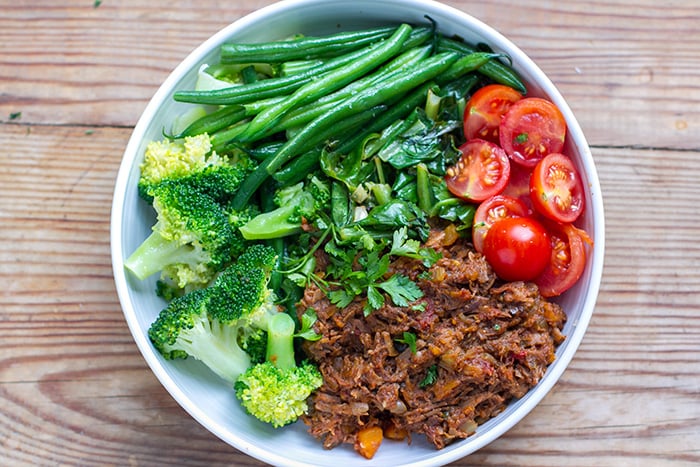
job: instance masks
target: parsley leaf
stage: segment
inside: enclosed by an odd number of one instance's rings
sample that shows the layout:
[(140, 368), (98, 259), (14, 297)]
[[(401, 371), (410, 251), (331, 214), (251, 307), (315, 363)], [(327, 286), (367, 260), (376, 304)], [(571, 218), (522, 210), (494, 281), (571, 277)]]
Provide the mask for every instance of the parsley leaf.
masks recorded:
[(417, 346), (416, 344), (417, 340), (417, 336), (411, 332), (407, 331), (403, 333), (403, 338), (396, 338), (395, 341), (406, 344), (410, 349), (413, 354), (417, 354)]
[(313, 341), (318, 341), (322, 336), (314, 331), (313, 326), (317, 320), (317, 316), (315, 310), (312, 308), (308, 308), (301, 317), (301, 328), (299, 332), (295, 333), (295, 337), (300, 337), (306, 340)]
[(354, 298), (356, 294), (350, 294), (345, 290), (341, 289), (329, 291), (328, 293), (328, 297), (333, 304), (340, 308), (344, 308), (350, 304)]
[(365, 306), (364, 311), (365, 316), (368, 316), (372, 310), (380, 308), (384, 303), (384, 296), (379, 292), (375, 286), (370, 285), (367, 289), (367, 302)]
[(389, 294), (393, 303), (398, 306), (405, 307), (409, 305), (409, 303), (423, 297), (423, 292), (416, 284), (407, 277), (399, 274), (395, 274), (387, 280), (376, 285)]
[(392, 255), (408, 257), (421, 260), (425, 267), (430, 267), (436, 263), (442, 256), (442, 255), (431, 248), (421, 248), (420, 243), (418, 240), (408, 238), (408, 229), (404, 226), (398, 230), (394, 231), (393, 235), (391, 248), (389, 254)]
[(426, 375), (423, 380), (419, 383), (419, 387), (425, 387), (430, 385), (434, 383), (437, 379), (437, 373), (438, 369), (437, 365), (433, 365), (427, 369)]

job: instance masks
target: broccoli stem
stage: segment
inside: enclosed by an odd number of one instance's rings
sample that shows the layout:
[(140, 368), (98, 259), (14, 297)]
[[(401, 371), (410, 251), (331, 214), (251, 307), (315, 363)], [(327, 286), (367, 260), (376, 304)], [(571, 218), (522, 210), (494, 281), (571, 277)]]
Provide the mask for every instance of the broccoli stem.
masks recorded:
[(282, 370), (288, 370), (294, 368), (296, 365), (294, 354), (293, 337), (294, 337), (295, 325), (293, 318), (285, 313), (278, 313), (269, 319), (267, 328), (268, 336), (266, 355), (266, 359), (278, 368)]
[[(200, 322), (196, 325), (202, 328), (197, 334), (193, 333), (193, 339), (187, 339), (187, 332), (179, 342), (181, 348), (188, 354), (199, 360), (222, 378), (232, 383), (251, 366), (250, 356), (237, 344), (237, 340), (240, 326), (233, 326), (215, 321), (211, 323), (207, 321)], [(201, 339), (200, 336), (212, 336), (208, 339)], [(207, 328), (208, 323), (211, 327)]]
[(167, 266), (171, 264), (186, 263), (190, 262), (194, 248), (188, 245), (179, 245), (177, 242), (164, 239), (157, 231), (153, 231), (144, 241), (125, 261), (125, 267), (134, 273), (138, 278), (142, 280), (156, 273), (161, 271)]

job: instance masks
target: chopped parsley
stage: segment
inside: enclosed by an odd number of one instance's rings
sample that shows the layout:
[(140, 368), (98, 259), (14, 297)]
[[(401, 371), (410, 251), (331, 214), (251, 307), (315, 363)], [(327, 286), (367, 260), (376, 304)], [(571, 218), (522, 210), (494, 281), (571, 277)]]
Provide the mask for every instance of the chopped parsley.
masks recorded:
[(417, 350), (417, 346), (416, 344), (417, 340), (417, 336), (411, 332), (407, 331), (403, 333), (403, 338), (396, 338), (395, 340), (400, 343), (406, 344), (410, 349), (413, 354), (416, 354)]
[(438, 366), (435, 364), (428, 368), (425, 376), (423, 380), (419, 383), (419, 387), (424, 387), (434, 384), (437, 379)]

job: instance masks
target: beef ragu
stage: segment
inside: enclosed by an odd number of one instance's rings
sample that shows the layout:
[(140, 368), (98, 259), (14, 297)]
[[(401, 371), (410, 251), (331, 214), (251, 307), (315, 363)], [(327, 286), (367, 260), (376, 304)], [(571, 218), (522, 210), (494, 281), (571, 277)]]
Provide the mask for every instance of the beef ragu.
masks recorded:
[[(298, 310), (314, 309), (318, 317), (315, 329), (323, 338), (303, 344), (307, 356), (318, 364), (324, 379), (324, 385), (309, 398), (310, 411), (303, 419), (312, 435), (321, 440), (325, 449), (349, 442), (364, 455), (357, 436), (368, 428), (379, 427), (384, 438), (410, 440), (412, 436), (422, 434), (438, 449), (474, 433), (477, 426), (501, 412), (511, 400), (521, 397), (538, 382), (554, 359), (557, 345), (565, 339), (561, 332), (566, 316), (558, 305), (541, 297), (536, 286), (524, 282), (502, 283), (496, 278), (486, 260), (453, 232), (433, 229), (427, 244), (442, 254), (442, 258), (427, 271), (420, 261), (402, 257), (391, 264), (391, 272), (404, 274), (415, 281), (425, 294), (414, 306), (402, 308), (386, 304), (368, 316), (363, 314), (363, 300), (357, 298), (347, 307), (340, 309), (333, 305), (321, 290), (312, 285), (307, 288)], [(405, 333), (415, 337), (415, 342), (408, 344)]]

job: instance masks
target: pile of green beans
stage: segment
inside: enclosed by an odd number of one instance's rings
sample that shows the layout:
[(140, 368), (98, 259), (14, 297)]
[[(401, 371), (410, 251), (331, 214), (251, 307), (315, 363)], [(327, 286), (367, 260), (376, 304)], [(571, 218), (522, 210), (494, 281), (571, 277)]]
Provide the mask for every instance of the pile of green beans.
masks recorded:
[[(402, 25), (336, 33), (320, 37), (299, 37), (288, 40), (253, 44), (227, 43), (221, 46), (221, 64), (243, 65), (241, 83), (217, 90), (185, 90), (174, 93), (175, 101), (220, 107), (195, 121), (174, 138), (206, 133), (210, 135), (213, 147), (219, 153), (241, 148), (260, 161), (257, 169), (244, 181), (232, 203), (232, 209), (242, 209), (265, 181), (271, 176), (280, 184), (296, 183), (318, 164), (322, 147), (332, 140), (336, 151), (349, 151), (370, 133), (381, 131), (425, 102), (428, 91), (461, 79), (467, 79), (469, 88), (479, 80), (506, 84), (524, 93), (525, 86), (516, 73), (495, 54), (479, 51), (472, 45), (442, 36), (429, 27)], [(258, 78), (252, 64), (268, 64), (270, 69), (287, 70), (278, 75)]]

